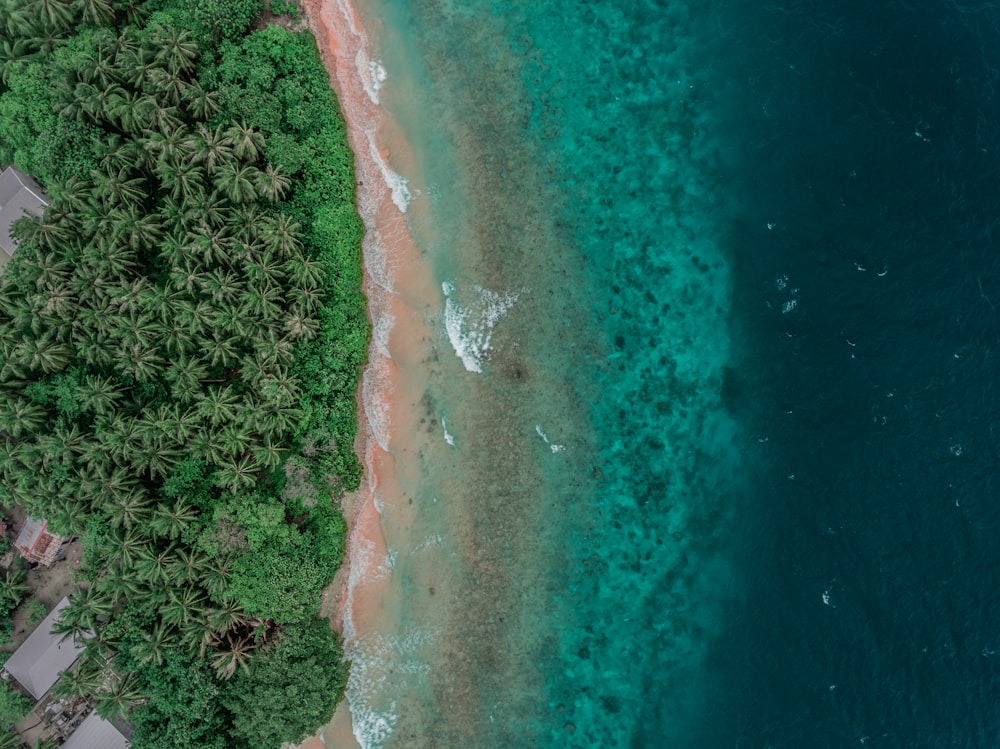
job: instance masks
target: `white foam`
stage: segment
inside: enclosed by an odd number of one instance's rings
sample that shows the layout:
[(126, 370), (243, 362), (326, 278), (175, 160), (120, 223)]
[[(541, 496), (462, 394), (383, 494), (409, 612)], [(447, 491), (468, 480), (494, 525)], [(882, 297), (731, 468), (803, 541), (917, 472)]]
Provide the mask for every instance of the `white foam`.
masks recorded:
[(442, 425), (444, 436), (445, 442), (451, 446), (455, 446), (454, 436), (448, 431), (445, 417), (442, 417)]
[(379, 60), (369, 59), (364, 49), (358, 51), (356, 62), (365, 92), (373, 103), (378, 105), (380, 92), (388, 77), (388, 73)]
[(420, 657), (420, 652), (433, 637), (433, 633), (426, 630), (415, 629), (396, 635), (389, 635), (374, 631), (347, 644), (344, 655), (352, 663), (345, 695), (351, 712), (354, 735), (362, 749), (382, 749), (399, 722), (399, 707), (396, 699), (387, 699), (388, 686), (398, 693), (400, 687), (415, 686), (414, 682), (426, 681), (431, 669)]
[(440, 533), (434, 533), (426, 539), (412, 548), (410, 552), (411, 555), (424, 550), (441, 546), (444, 542), (444, 536)]
[(380, 312), (374, 319), (372, 327), (372, 345), (377, 352), (386, 359), (391, 360), (392, 358), (388, 345), (389, 334), (391, 332), (394, 320), (390, 314), (386, 312)]
[(542, 429), (539, 423), (535, 425), (535, 430), (539, 437), (549, 446), (552, 453), (559, 453), (565, 451), (565, 445), (559, 444), (551, 443), (548, 437)]
[(492, 350), (492, 337), (496, 324), (518, 299), (518, 294), (511, 292), (496, 292), (476, 285), (472, 287), (475, 296), (469, 303), (457, 302), (455, 285), (444, 281), (442, 288), (445, 298), (445, 328), (455, 353), (469, 372), (480, 373)]
[(793, 311), (797, 306), (799, 302), (795, 299), (791, 299), (791, 300), (784, 302), (782, 306), (782, 313), (787, 314)]
[(387, 681), (385, 674), (390, 672), (392, 665), (392, 653), (380, 641), (380, 636), (366, 636), (359, 639), (353, 616), (354, 599), (359, 584), (382, 579), (391, 572), (391, 561), (378, 553), (373, 542), (363, 536), (359, 530), (354, 530), (348, 547), (350, 551), (349, 574), (343, 621), (346, 656), (352, 665), (346, 691), (347, 702), (352, 716), (352, 730), (362, 749), (379, 749), (391, 733), (398, 720), (394, 703), (382, 708), (375, 707), (379, 690)]
[(373, 437), (382, 450), (388, 452), (391, 430), (390, 401), (391, 388), (389, 374), (391, 365), (388, 358), (377, 352), (370, 360), (362, 378), (362, 401), (368, 426)]
[(412, 199), (412, 195), (408, 187), (408, 180), (391, 169), (383, 158), (376, 143), (374, 128), (365, 130), (369, 146), (369, 155), (378, 168), (384, 182), (390, 190), (393, 202), (401, 212), (405, 213)]

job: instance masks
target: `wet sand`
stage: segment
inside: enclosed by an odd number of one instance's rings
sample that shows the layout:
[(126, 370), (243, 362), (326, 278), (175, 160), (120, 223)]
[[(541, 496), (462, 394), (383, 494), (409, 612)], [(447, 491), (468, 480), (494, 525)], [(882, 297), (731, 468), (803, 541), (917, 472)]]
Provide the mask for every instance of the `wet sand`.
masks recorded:
[[(351, 658), (360, 641), (372, 633), (388, 630), (400, 617), (400, 599), (390, 585), (389, 551), (384, 524), (385, 505), (392, 504), (395, 541), (412, 525), (412, 502), (402, 487), (415, 481), (395, 455), (405, 456), (417, 447), (406, 444), (402, 435), (415, 433), (416, 410), (425, 390), (420, 383), (400, 375), (421, 365), (432, 333), (423, 324), (430, 310), (440, 306), (440, 293), (411, 238), (404, 212), (408, 198), (404, 184), (387, 166), (389, 159), (404, 167), (412, 163), (403, 134), (378, 107), (379, 70), (369, 55), (369, 39), (355, 11), (345, 0), (305, 0), (305, 10), (346, 121), (357, 172), (358, 207), (366, 227), (364, 245), (365, 287), (373, 333), (368, 362), (359, 394), (359, 436), (356, 448), (362, 456), (365, 469), (361, 490), (346, 499), (343, 507), (348, 524), (348, 558), (335, 583), (333, 624), (344, 634), (347, 656)], [(357, 716), (352, 716), (348, 698), (321, 732), (327, 747), (357, 747)], [(360, 681), (378, 679), (355, 659), (349, 692), (371, 689)]]
[[(573, 455), (583, 433), (574, 389), (547, 368), (535, 345), (549, 354), (558, 336), (553, 326), (572, 326), (571, 316), (553, 313), (552, 301), (574, 284), (569, 269), (561, 267), (544, 213), (549, 203), (537, 200), (535, 162), (530, 152), (504, 152), (505, 173), (496, 170), (493, 150), (514, 139), (493, 137), (497, 123), (519, 131), (515, 93), (489, 88), (497, 113), (480, 133), (421, 81), (404, 80), (406, 65), (388, 81), (372, 50), (381, 50), (379, 18), (361, 18), (346, 0), (306, 0), (307, 14), (346, 120), (358, 175), (358, 206), (367, 230), (364, 242), (365, 284), (374, 336), (359, 399), (359, 453), (364, 455), (365, 485), (344, 505), (349, 527), (348, 559), (331, 606), (352, 668), (346, 703), (323, 732), (328, 746), (424, 748), (533, 745), (535, 715), (546, 710), (538, 659), (550, 648), (545, 617), (561, 551), (556, 524), (545, 522), (547, 511), (561, 506), (574, 477), (585, 473)], [(445, 301), (440, 282), (454, 280), (456, 302), (481, 311), (488, 294), (516, 299), (496, 331), (488, 352), (488, 373), (470, 374), (445, 323)], [(517, 88), (516, 55), (509, 49), (497, 83)], [(410, 204), (408, 190), (389, 164), (428, 191)], [(418, 94), (442, 109), (421, 117)], [(550, 446), (538, 423), (571, 448)], [(378, 106), (383, 81), (392, 109)], [(431, 129), (446, 142), (428, 146)], [(396, 113), (419, 149), (411, 148)], [(387, 26), (383, 38), (399, 43)]]

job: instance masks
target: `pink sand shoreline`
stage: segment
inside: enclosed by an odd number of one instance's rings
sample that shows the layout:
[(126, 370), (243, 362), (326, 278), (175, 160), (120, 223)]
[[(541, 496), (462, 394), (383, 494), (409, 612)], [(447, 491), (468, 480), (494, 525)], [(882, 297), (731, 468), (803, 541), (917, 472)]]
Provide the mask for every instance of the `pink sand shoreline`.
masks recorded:
[[(389, 152), (409, 165), (409, 146), (401, 134), (377, 104), (380, 66), (372, 60), (368, 34), (349, 0), (307, 0), (304, 4), (308, 24), (315, 37), (347, 125), (348, 138), (354, 154), (357, 178), (357, 207), (365, 223), (363, 288), (369, 302), (368, 311), (373, 330), (368, 362), (358, 393), (358, 432), (356, 448), (363, 461), (364, 474), (360, 490), (344, 500), (343, 509), (348, 525), (348, 548), (345, 563), (331, 587), (324, 610), (344, 637), (348, 655), (352, 646), (393, 613), (389, 574), (379, 561), (387, 558), (387, 546), (380, 504), (394, 503), (396, 513), (407, 513), (394, 452), (405, 453), (397, 425), (408, 423), (420, 395), (401, 375), (401, 369), (419, 363), (427, 334), (422, 321), (427, 305), (437, 304), (435, 285), (419, 261), (419, 255), (408, 228), (405, 213), (405, 183), (392, 184), (393, 173), (388, 169)], [(357, 747), (358, 716), (353, 716), (346, 698), (328, 725), (317, 734), (328, 747)], [(397, 285), (405, 285), (408, 297), (397, 293)]]

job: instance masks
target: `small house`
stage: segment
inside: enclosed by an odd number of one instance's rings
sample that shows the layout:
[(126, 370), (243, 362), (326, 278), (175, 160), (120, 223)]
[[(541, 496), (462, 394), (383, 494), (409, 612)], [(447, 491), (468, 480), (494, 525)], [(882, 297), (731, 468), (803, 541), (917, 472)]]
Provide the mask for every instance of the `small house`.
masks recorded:
[(102, 718), (94, 711), (89, 715), (63, 744), (61, 749), (128, 749), (130, 744), (126, 736), (121, 733), (116, 726)]
[(47, 520), (27, 517), (24, 526), (14, 542), (14, 546), (29, 563), (38, 563), (48, 567), (55, 561), (61, 558), (71, 539), (48, 531)]
[(68, 597), (62, 599), (4, 664), (3, 671), (13, 677), (36, 701), (41, 699), (57, 680), (62, 672), (70, 668), (83, 650), (71, 637), (63, 639), (63, 635), (53, 634), (51, 630), (61, 612), (69, 603)]
[(0, 272), (5, 267), (14, 253), (16, 243), (10, 234), (11, 224), (27, 214), (41, 216), (48, 202), (40, 187), (33, 178), (10, 166), (0, 172)]

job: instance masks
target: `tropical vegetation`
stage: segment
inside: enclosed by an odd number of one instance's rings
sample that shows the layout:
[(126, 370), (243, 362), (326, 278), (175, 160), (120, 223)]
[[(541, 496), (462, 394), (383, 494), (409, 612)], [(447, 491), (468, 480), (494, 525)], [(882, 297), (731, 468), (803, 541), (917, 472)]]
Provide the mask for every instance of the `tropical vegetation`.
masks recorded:
[(83, 656), (59, 688), (66, 694), (96, 696), (101, 715), (126, 717), (137, 725), (133, 747), (262, 747), (300, 738), (330, 715), (347, 679), (339, 642), (318, 614), (320, 594), (342, 560), (345, 529), (335, 499), (358, 486), (360, 466), (354, 451), (356, 389), (369, 338), (360, 279), (361, 225), (354, 206), (354, 177), (342, 121), (311, 35), (253, 22), (263, 8), (254, 0), (0, 0), (0, 163), (12, 163), (40, 179), (50, 201), (43, 216), (16, 222), (17, 252), (0, 279), (0, 501), (23, 506), (61, 533), (82, 535), (85, 549), (79, 583), (57, 627), (84, 646)]

